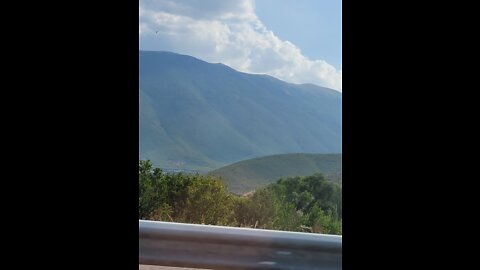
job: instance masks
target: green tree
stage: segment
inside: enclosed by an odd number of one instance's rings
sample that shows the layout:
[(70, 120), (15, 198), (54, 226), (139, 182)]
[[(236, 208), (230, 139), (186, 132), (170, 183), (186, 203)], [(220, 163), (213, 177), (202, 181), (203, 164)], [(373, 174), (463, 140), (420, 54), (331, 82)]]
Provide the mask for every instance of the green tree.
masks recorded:
[(185, 212), (185, 217), (189, 222), (193, 223), (214, 224), (223, 225), (228, 223), (230, 219), (231, 200), (229, 196), (225, 191), (225, 188), (223, 183), (210, 177), (205, 177), (197, 175), (192, 183), (188, 188), (186, 211)]
[(162, 201), (160, 199), (162, 196), (162, 172), (159, 168), (154, 169), (150, 161), (144, 161), (140, 160), (139, 163), (139, 219), (147, 219), (151, 215), (153, 211), (160, 207), (162, 205)]

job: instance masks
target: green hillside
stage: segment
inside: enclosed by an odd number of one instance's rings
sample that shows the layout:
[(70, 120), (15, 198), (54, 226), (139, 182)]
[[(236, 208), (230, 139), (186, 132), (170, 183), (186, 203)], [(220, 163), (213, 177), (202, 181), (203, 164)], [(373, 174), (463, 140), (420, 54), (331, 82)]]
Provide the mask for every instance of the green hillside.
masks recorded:
[(342, 95), (338, 91), (308, 84), (301, 85), (288, 83), (269, 76), (242, 73), (221, 64), (208, 63), (192, 57), (166, 52), (140, 51), (140, 84), (139, 95), (140, 99), (139, 154), (140, 159), (149, 159), (157, 167), (197, 170), (206, 172), (238, 161), (254, 157), (287, 153), (341, 153), (342, 129), (341, 123)]
[(251, 191), (259, 187), (273, 182), (282, 177), (293, 176), (307, 176), (316, 173), (321, 173), (331, 180), (341, 182), (342, 180), (342, 154), (309, 154), (299, 153), (297, 154), (281, 154), (245, 160), (212, 171), (208, 174), (220, 177), (227, 184), (227, 188), (234, 193), (241, 194)]

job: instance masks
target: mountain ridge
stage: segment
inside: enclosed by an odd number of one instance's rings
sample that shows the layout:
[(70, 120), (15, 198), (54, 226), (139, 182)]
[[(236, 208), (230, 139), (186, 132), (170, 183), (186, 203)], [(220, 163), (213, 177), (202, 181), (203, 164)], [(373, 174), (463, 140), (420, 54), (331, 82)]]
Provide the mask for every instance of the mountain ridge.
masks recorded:
[(330, 152), (341, 153), (341, 93), (335, 90), (317, 86), (312, 84), (291, 84), (265, 74), (251, 74), (240, 72), (220, 63), (212, 64), (191, 56), (181, 55), (171, 52), (140, 51), (140, 127), (140, 151), (139, 155), (141, 159), (149, 159), (160, 166), (208, 171), (250, 157), (287, 153), (305, 152), (324, 153)]

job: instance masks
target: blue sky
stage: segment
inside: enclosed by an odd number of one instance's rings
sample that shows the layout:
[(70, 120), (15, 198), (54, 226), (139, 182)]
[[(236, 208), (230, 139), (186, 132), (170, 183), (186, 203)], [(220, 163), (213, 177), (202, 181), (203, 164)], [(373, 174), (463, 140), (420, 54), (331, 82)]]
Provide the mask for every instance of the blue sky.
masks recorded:
[(260, 20), (281, 39), (290, 41), (301, 49), (302, 53), (306, 56), (312, 59), (322, 59), (333, 65), (337, 68), (341, 68), (342, 30), (342, 0), (255, 0), (255, 11)]
[(292, 83), (311, 83), (341, 91), (342, 80), (341, 59), (341, 2), (333, 0), (178, 0), (140, 0), (139, 13), (139, 34), (140, 50), (163, 50), (190, 55), (209, 62), (226, 64), (237, 70), (250, 73), (267, 74)]

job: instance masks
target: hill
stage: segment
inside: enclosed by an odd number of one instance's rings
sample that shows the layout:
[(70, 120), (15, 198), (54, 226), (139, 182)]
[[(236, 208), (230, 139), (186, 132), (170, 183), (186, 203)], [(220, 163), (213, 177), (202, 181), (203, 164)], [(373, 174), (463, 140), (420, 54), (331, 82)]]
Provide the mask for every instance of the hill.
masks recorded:
[(208, 63), (193, 57), (166, 52), (140, 51), (140, 93), (139, 159), (150, 159), (155, 165), (164, 168), (197, 170), (206, 172), (240, 160), (262, 156), (286, 153), (341, 153), (342, 129), (341, 121), (342, 95), (338, 91), (309, 84), (302, 85), (287, 83), (269, 76), (243, 73), (221, 64)]
[(231, 191), (238, 194), (242, 194), (275, 181), (282, 177), (295, 176), (307, 176), (316, 173), (323, 173), (329, 180), (341, 182), (342, 178), (342, 154), (281, 154), (245, 160), (212, 171), (208, 174), (220, 177), (227, 184), (227, 188)]

